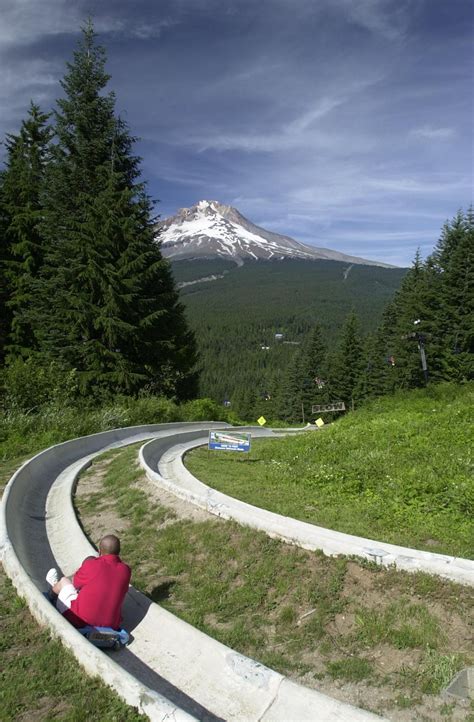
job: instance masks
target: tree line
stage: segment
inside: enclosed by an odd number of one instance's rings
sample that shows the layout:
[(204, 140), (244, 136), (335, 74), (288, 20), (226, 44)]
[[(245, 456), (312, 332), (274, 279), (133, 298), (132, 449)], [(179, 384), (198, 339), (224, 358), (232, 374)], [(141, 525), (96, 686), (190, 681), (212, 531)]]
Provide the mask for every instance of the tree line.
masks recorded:
[[(381, 322), (374, 333), (362, 335), (360, 322), (354, 311), (347, 317), (334, 350), (328, 352), (320, 325), (316, 325), (307, 336), (300, 352), (296, 354), (274, 390), (273, 412), (277, 416), (292, 422), (315, 417), (310, 415), (312, 405), (343, 401), (349, 410), (369, 398), (392, 393), (399, 389), (408, 389), (442, 381), (465, 382), (474, 377), (474, 273), (473, 264), (474, 242), (474, 213), (471, 207), (466, 213), (460, 210), (453, 219), (445, 224), (433, 253), (423, 262), (418, 251), (411, 267), (391, 301), (386, 305)], [(237, 396), (237, 406), (243, 401)], [(256, 411), (263, 410), (260, 402)]]
[(24, 384), (34, 394), (41, 376), (44, 387), (67, 387), (80, 397), (100, 399), (119, 393), (134, 395), (143, 391), (183, 399), (194, 397), (197, 387), (195, 338), (189, 329), (168, 262), (163, 258), (155, 238), (153, 204), (141, 179), (140, 160), (132, 151), (135, 139), (124, 121), (115, 112), (115, 94), (107, 90), (106, 51), (97, 42), (91, 21), (84, 26), (81, 39), (61, 83), (62, 95), (50, 115), (33, 102), (19, 132), (5, 138), (6, 160), (0, 175), (0, 359), (6, 386)]

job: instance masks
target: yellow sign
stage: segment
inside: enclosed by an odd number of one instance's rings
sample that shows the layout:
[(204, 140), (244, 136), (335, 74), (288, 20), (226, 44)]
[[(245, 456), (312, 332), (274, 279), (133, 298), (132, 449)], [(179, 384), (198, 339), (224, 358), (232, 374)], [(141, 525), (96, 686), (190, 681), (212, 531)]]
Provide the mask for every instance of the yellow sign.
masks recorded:
[(262, 415), (257, 421), (258, 424), (262, 426), (266, 423), (266, 420)]
[(319, 429), (320, 428), (323, 426), (324, 426), (324, 420), (323, 422), (322, 418), (318, 418), (315, 422), (315, 425), (317, 425)]

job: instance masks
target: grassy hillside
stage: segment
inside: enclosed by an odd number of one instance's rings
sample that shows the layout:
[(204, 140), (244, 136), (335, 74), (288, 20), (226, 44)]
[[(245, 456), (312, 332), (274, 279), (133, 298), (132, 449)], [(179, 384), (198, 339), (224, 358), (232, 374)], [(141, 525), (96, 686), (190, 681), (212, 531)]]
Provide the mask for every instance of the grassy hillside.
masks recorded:
[[(354, 265), (332, 261), (305, 261), (288, 259), (283, 261), (251, 262), (239, 267), (223, 260), (209, 261), (180, 261), (173, 263), (173, 272), (178, 283), (215, 275), (224, 275), (216, 280), (184, 286), (181, 290), (182, 299), (186, 306), (188, 319), (196, 334), (202, 361), (201, 394), (221, 401), (226, 396), (232, 396), (235, 389), (251, 385), (262, 391), (268, 388), (272, 377), (287, 366), (297, 346), (285, 343), (274, 344), (274, 333), (285, 333), (284, 341), (299, 342), (316, 322), (320, 323), (328, 343), (333, 342), (348, 313), (354, 308), (359, 317), (363, 331), (373, 330), (379, 321), (384, 307), (399, 286), (406, 270)], [(239, 357), (239, 376), (235, 375), (235, 358), (237, 349)], [(270, 346), (270, 350), (262, 350), (262, 346)]]
[(236, 453), (213, 452), (210, 456), (204, 448), (192, 452), (185, 457), (188, 468), (200, 479), (225, 493), (279, 513), (344, 532), (426, 550), (474, 558), (474, 482), (472, 463), (472, 409), (474, 405), (474, 384), (459, 386), (447, 384), (379, 399), (318, 432), (309, 432), (294, 438), (254, 441), (249, 460)]

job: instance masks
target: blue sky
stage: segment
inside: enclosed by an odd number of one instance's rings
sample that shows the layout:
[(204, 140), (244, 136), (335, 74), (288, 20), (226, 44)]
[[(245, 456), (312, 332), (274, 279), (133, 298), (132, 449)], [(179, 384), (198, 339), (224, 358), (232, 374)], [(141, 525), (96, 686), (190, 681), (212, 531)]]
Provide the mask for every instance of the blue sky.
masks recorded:
[(110, 86), (117, 94), (117, 109), (140, 140), (136, 149), (143, 158), (143, 174), (163, 218), (204, 198), (234, 205), (253, 222), (304, 242), (398, 265), (410, 265), (418, 246), (424, 256), (431, 252), (445, 220), (472, 203), (473, 171), (473, 52), (473, 3), (469, 0), (113, 0), (0, 0), (0, 104), (0, 136), (17, 130), (32, 98), (48, 111), (60, 93), (59, 82), (77, 41), (80, 25), (90, 13), (101, 42), (107, 49)]

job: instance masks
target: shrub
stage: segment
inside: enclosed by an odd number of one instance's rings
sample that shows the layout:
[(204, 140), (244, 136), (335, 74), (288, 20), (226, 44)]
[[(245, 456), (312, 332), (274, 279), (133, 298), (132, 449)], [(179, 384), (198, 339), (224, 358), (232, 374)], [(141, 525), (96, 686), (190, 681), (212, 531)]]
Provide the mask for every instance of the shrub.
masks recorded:
[(75, 369), (66, 371), (60, 366), (53, 362), (45, 366), (38, 365), (37, 360), (32, 358), (25, 360), (18, 358), (5, 367), (2, 372), (3, 399), (5, 408), (27, 411), (37, 410), (44, 406), (53, 402), (64, 404), (76, 398), (78, 389), (77, 376)]
[(188, 421), (201, 421), (217, 420), (226, 421), (228, 416), (226, 409), (221, 406), (211, 399), (206, 398), (202, 399), (198, 399), (187, 402), (181, 406), (181, 411), (183, 420)]
[(179, 408), (173, 400), (164, 397), (154, 396), (145, 396), (137, 399), (129, 398), (124, 398), (127, 407), (128, 417), (128, 425), (133, 425), (163, 423), (173, 422), (181, 420), (182, 416)]

